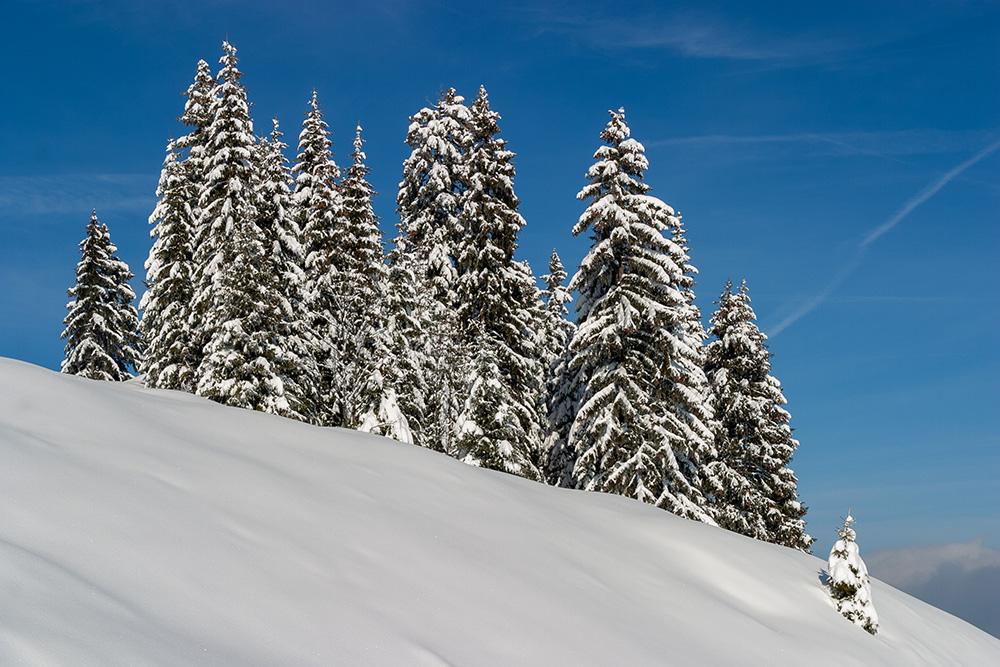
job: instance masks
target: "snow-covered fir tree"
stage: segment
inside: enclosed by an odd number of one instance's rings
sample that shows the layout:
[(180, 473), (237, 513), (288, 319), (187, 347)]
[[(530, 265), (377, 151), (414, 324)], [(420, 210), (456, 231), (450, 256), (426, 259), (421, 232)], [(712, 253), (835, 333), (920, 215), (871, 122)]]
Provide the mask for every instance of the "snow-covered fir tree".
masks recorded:
[(368, 179), (371, 170), (366, 164), (366, 154), (363, 148), (365, 141), (362, 137), (362, 127), (358, 124), (353, 144), (353, 151), (349, 157), (351, 161), (341, 184), (343, 225), (342, 237), (344, 242), (344, 266), (347, 273), (357, 280), (368, 298), (384, 283), (386, 272), (384, 261), (384, 250), (378, 216), (374, 213), (373, 199), (376, 194)]
[[(716, 425), (711, 404), (711, 389), (704, 370), (706, 333), (702, 324), (700, 311), (695, 304), (694, 277), (698, 272), (690, 260), (685, 230), (679, 212), (669, 216), (671, 244), (669, 248), (673, 264), (681, 269), (681, 273), (671, 276), (671, 284), (683, 297), (683, 304), (674, 305), (672, 321), (662, 336), (665, 355), (661, 369), (660, 394), (665, 409), (664, 416), (672, 433), (680, 436), (679, 444), (675, 445), (675, 452), (683, 475), (674, 474), (672, 483), (680, 489), (692, 489), (700, 485), (702, 495), (709, 500), (722, 487), (707, 463), (715, 457), (714, 440)], [(709, 513), (715, 509), (709, 505)]]
[(554, 248), (547, 267), (550, 273), (540, 276), (546, 287), (541, 292), (544, 303), (542, 346), (541, 356), (546, 365), (550, 366), (563, 355), (568, 346), (576, 327), (574, 323), (568, 319), (569, 305), (572, 301), (572, 296), (565, 283), (568, 275), (557, 252)]
[[(497, 430), (489, 424), (480, 424), (474, 451), (462, 452), (462, 457), (477, 460), (482, 466), (496, 468), (534, 479), (542, 478), (538, 468), (541, 432), (540, 395), (543, 368), (536, 344), (536, 325), (541, 319), (541, 305), (535, 281), (527, 265), (513, 261), (518, 235), (526, 222), (517, 211), (519, 201), (514, 192), (514, 155), (500, 137), (499, 114), (491, 109), (487, 93), (482, 86), (472, 105), (468, 123), (470, 141), (462, 162), (466, 186), (458, 198), (458, 213), (462, 232), (456, 245), (457, 309), (466, 345), (475, 350), (478, 361), (473, 365), (472, 393), (462, 418), (466, 428), (481, 415), (505, 421), (504, 429)], [(494, 451), (486, 452), (491, 434), (497, 434)], [(476, 406), (478, 400), (488, 400), (484, 406)]]
[(201, 235), (201, 197), (204, 191), (208, 133), (212, 101), (217, 88), (208, 63), (199, 59), (194, 80), (185, 93), (187, 98), (183, 114), (178, 118), (190, 131), (169, 144), (157, 191), (158, 203), (150, 217), (151, 235), (155, 239), (145, 266), (147, 290), (140, 305), (143, 315), (140, 325), (146, 348), (141, 368), (150, 387), (194, 391), (202, 344), (196, 332), (196, 318), (192, 315), (195, 273), (194, 248)]
[(522, 448), (525, 436), (521, 422), (522, 417), (515, 412), (516, 405), (511, 400), (494, 353), (489, 345), (480, 348), (474, 363), (471, 386), (462, 412), (456, 425), (459, 435), (458, 443), (463, 460), (473, 465), (502, 471), (521, 476), (530, 476), (532, 463)]
[(878, 629), (878, 617), (872, 603), (870, 579), (865, 565), (860, 555), (855, 532), (850, 525), (856, 521), (849, 512), (842, 527), (837, 531), (840, 538), (832, 548), (828, 563), (828, 576), (826, 584), (839, 612), (845, 617), (871, 634), (876, 634)]
[(367, 178), (371, 170), (365, 163), (364, 141), (361, 136), (362, 128), (358, 125), (350, 158), (351, 162), (340, 185), (343, 214), (334, 231), (334, 243), (338, 250), (335, 293), (336, 307), (333, 311), (337, 336), (332, 343), (337, 372), (333, 379), (340, 412), (338, 421), (346, 427), (355, 428), (363, 421), (380, 412), (387, 416), (398, 409), (394, 391), (385, 381), (392, 363), (386, 331), (384, 305), (387, 272), (379, 222), (372, 205), (374, 190)]
[(289, 379), (300, 369), (301, 359), (287, 348), (287, 322), (291, 310), (281, 293), (261, 231), (252, 220), (241, 219), (224, 243), (220, 254), (222, 263), (213, 280), (213, 307), (206, 313), (205, 328), (209, 333), (199, 374), (198, 394), (227, 405), (262, 411), (282, 416), (302, 419), (293, 392), (289, 391)]
[(266, 237), (259, 220), (260, 197), (256, 190), (262, 170), (258, 145), (254, 136), (245, 87), (241, 84), (235, 47), (224, 41), (217, 88), (212, 97), (205, 146), (205, 174), (195, 255), (196, 271), (193, 316), (204, 354), (197, 372), (196, 393), (225, 404), (301, 418), (285, 388), (299, 358), (284, 346), (288, 332), (285, 326), (292, 310), (280, 290), (271, 239)]
[[(406, 429), (412, 441), (422, 445), (426, 445), (420, 433), (420, 426), (424, 421), (426, 410), (425, 396), (429, 394), (425, 371), (423, 323), (418, 317), (418, 296), (416, 278), (421, 272), (419, 264), (406, 257), (400, 258), (400, 246), (397, 242), (387, 268), (387, 286), (382, 303), (383, 320), (385, 327), (383, 331), (388, 347), (388, 356), (392, 361), (381, 378), (385, 386), (393, 389), (396, 407), (403, 418), (393, 417), (396, 423), (406, 422)], [(386, 419), (365, 418), (374, 424), (384, 424)], [(385, 434), (383, 430), (371, 431)]]
[(688, 272), (686, 250), (676, 246), (672, 232), (679, 224), (670, 206), (647, 194), (649, 187), (640, 180), (648, 164), (642, 145), (631, 137), (622, 109), (610, 112), (611, 119), (600, 136), (606, 144), (598, 149), (585, 186), (577, 197), (590, 203), (573, 230), (574, 236), (590, 230), (594, 242), (569, 287), (579, 292), (577, 328), (570, 346), (570, 372), (580, 400), (566, 446), (576, 457), (573, 474), (577, 487), (626, 495), (682, 515), (711, 523), (701, 479), (707, 459), (714, 453), (710, 429), (701, 416), (711, 411), (704, 400), (706, 381), (689, 367), (700, 359), (687, 334), (690, 300), (683, 279)]
[[(391, 307), (396, 346), (405, 345), (409, 368), (399, 387), (401, 403), (417, 436), (418, 444), (456, 455), (456, 423), (467, 396), (468, 373), (471, 363), (457, 313), (455, 251), (463, 231), (458, 202), (465, 189), (464, 151), (471, 143), (469, 128), (469, 109), (454, 89), (444, 90), (434, 108), (424, 108), (412, 117), (406, 141), (412, 152), (403, 164), (403, 173), (397, 196), (398, 232), (389, 260), (393, 290), (400, 289), (412, 296), (411, 305), (397, 304)], [(400, 288), (400, 281), (410, 281), (410, 287)], [(421, 394), (404, 396), (403, 390)], [(409, 312), (404, 318), (401, 305)]]
[(294, 360), (284, 378), (285, 394), (294, 412), (306, 421), (315, 421), (318, 409), (319, 374), (311, 343), (313, 339), (306, 307), (306, 286), (303, 248), (293, 215), (288, 162), (284, 154), (287, 144), (283, 142), (277, 119), (273, 119), (270, 137), (259, 140), (255, 187), (257, 222), (265, 252), (265, 264), (262, 269), (272, 274), (284, 315), (272, 325), (277, 327), (284, 350), (282, 355)]
[(318, 393), (319, 399), (318, 424), (343, 426), (343, 399), (335, 383), (343, 374), (341, 359), (334, 345), (341, 334), (337, 324), (338, 301), (342, 269), (341, 256), (342, 197), (337, 183), (341, 172), (333, 158), (328, 128), (317, 99), (317, 93), (313, 92), (299, 137), (298, 151), (292, 171), (295, 183), (293, 197), (296, 221), (302, 237), (305, 257), (305, 308), (313, 337), (311, 343), (319, 371)]
[(572, 297), (565, 284), (568, 275), (554, 248), (549, 261), (549, 273), (541, 277), (546, 286), (542, 293), (545, 305), (539, 329), (541, 357), (545, 374), (542, 412), (545, 417), (545, 439), (543, 443), (543, 465), (546, 481), (557, 486), (572, 486), (572, 474), (575, 458), (567, 448), (567, 437), (576, 413), (577, 397), (571, 394), (575, 386), (569, 375), (569, 345), (577, 326), (568, 319), (568, 304), (572, 302)]
[[(176, 139), (176, 145), (180, 152), (179, 160), (183, 166), (183, 176), (187, 207), (193, 238), (196, 244), (204, 237), (204, 231), (201, 227), (205, 219), (202, 213), (202, 198), (205, 192), (209, 151), (209, 127), (212, 121), (214, 101), (220, 89), (207, 61), (199, 60), (194, 81), (185, 93), (187, 98), (183, 113), (179, 119), (190, 131)], [(189, 313), (188, 320), (193, 320)]]
[(64, 320), (65, 358), (61, 365), (61, 372), (98, 380), (117, 381), (127, 380), (139, 357), (138, 313), (132, 303), (136, 296), (128, 283), (133, 276), (126, 263), (115, 255), (117, 249), (110, 239), (108, 228), (98, 221), (95, 209), (86, 228), (86, 237), (79, 245), (81, 257), (76, 270), (76, 284), (67, 291), (72, 300), (67, 304), (68, 314)]
[(744, 279), (735, 294), (729, 281), (720, 298), (708, 333), (713, 338), (707, 346), (706, 372), (711, 382), (714, 409), (718, 424), (716, 435), (717, 460), (709, 464), (722, 487), (716, 497), (716, 521), (723, 527), (760, 540), (776, 543), (808, 552), (813, 539), (805, 533), (805, 507), (798, 501), (796, 476), (788, 466), (798, 443), (793, 437), (780, 383), (770, 373), (770, 358), (766, 336), (758, 328)]
[(237, 67), (236, 49), (227, 42), (223, 42), (224, 56), (219, 60), (223, 66), (218, 76), (216, 87), (210, 99), (209, 124), (205, 129), (203, 168), (204, 175), (200, 198), (194, 250), (195, 272), (195, 289), (192, 317), (204, 346), (214, 333), (204, 328), (208, 313), (214, 306), (215, 275), (222, 265), (222, 250), (225, 242), (250, 221), (256, 221), (256, 194), (253, 189), (256, 176), (258, 154), (249, 111), (246, 89), (240, 82), (242, 74)]
[(282, 139), (282, 135), (277, 118), (272, 120), (272, 130), (268, 138), (261, 138), (258, 145), (259, 155), (256, 161), (260, 168), (256, 182), (258, 223), (270, 242), (270, 251), (281, 265), (283, 289), (292, 297), (301, 299), (305, 279), (303, 266), (304, 252), (296, 222), (294, 218), (289, 167), (284, 151), (288, 146)]
[(409, 255), (425, 266), (422, 276), (417, 276), (418, 281), (425, 282), (436, 292), (437, 300), (449, 307), (454, 307), (457, 273), (454, 263), (458, 242), (464, 233), (460, 214), (460, 198), (466, 187), (466, 172), (464, 166), (464, 152), (472, 141), (469, 128), (470, 110), (453, 88), (443, 90), (435, 107), (422, 109), (411, 118), (406, 143), (413, 150), (403, 164), (403, 173), (397, 196), (397, 209), (400, 219), (396, 244), (400, 251), (396, 256)]
[(170, 141), (157, 189), (158, 203), (149, 220), (154, 241), (145, 265), (147, 289), (139, 303), (143, 316), (140, 327), (145, 348), (141, 366), (147, 386), (194, 392), (196, 371), (201, 355), (189, 323), (193, 290), (194, 265), (193, 260), (194, 236), (191, 185), (185, 165), (178, 160), (176, 142)]

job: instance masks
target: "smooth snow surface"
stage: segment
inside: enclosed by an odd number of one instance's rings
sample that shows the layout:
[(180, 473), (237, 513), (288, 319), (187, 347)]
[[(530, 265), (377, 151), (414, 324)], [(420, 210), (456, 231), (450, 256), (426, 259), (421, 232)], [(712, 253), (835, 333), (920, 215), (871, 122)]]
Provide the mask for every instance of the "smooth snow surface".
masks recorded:
[(839, 615), (820, 583), (824, 560), (765, 544), (621, 498), (559, 489), (464, 465), (432, 451), (367, 434), (321, 428), (219, 405), (188, 395), (60, 375), (28, 364), (0, 360), (0, 665), (178, 665), (754, 665), (1000, 665), (1000, 640), (875, 580), (872, 587), (882, 626), (874, 638)]

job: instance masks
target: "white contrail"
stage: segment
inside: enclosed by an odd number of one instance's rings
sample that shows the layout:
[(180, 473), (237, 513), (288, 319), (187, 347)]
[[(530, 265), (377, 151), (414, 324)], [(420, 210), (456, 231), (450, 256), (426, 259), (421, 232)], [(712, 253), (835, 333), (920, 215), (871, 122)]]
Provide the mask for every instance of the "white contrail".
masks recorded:
[(862, 242), (861, 247), (866, 247), (895, 226), (912, 211), (927, 200), (941, 189), (951, 180), (987, 156), (1000, 148), (1000, 140), (987, 147), (968, 160), (959, 165), (947, 173), (938, 180), (930, 185), (923, 191), (904, 205), (900, 210), (879, 227), (871, 232)]
[(829, 284), (771, 330), (769, 336), (774, 337), (790, 325), (813, 310), (825, 301), (832, 293), (860, 264), (869, 245), (893, 228), (915, 209), (925, 202), (940, 190), (949, 182), (969, 168), (1000, 148), (1000, 140), (988, 146), (971, 158), (957, 166), (932, 183), (910, 200), (898, 211), (864, 238), (859, 245), (854, 259), (842, 269)]

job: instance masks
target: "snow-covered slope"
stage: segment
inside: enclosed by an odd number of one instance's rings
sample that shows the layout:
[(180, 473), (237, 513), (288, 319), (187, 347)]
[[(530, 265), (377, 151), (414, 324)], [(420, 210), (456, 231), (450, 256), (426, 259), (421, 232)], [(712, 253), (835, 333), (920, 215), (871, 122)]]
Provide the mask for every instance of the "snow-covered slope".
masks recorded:
[(0, 665), (231, 665), (248, 666), (345, 665), (1000, 665), (1000, 642), (970, 625), (876, 581), (873, 593), (882, 628), (874, 638), (838, 615), (819, 584), (825, 561), (682, 519), (622, 498), (555, 489), (494, 472), (475, 469), (424, 449), (354, 432), (321, 429), (266, 415), (226, 408), (192, 396), (68, 377), (15, 361), (0, 359)]

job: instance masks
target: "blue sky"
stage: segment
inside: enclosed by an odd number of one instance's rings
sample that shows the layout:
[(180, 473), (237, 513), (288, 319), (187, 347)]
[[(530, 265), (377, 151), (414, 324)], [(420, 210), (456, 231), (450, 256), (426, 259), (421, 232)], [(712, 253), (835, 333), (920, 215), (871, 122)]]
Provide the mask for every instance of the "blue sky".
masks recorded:
[(986, 548), (1000, 548), (1000, 437), (997, 266), (1000, 255), (1000, 4), (993, 2), (716, 3), (588, 2), (459, 3), (449, 2), (27, 2), (7, 1), (0, 33), (0, 129), (5, 140), (0, 165), (0, 354), (58, 369), (64, 306), (91, 207), (109, 227), (122, 256), (139, 275), (150, 245), (147, 222), (167, 138), (181, 131), (176, 121), (199, 57), (216, 66), (226, 37), (238, 48), (258, 133), (276, 113), (293, 145), (312, 90), (316, 89), (343, 165), (357, 121), (364, 126), (378, 212), (391, 232), (408, 116), (435, 99), (441, 86), (453, 86), (469, 98), (485, 84), (517, 162), (516, 188), (527, 223), (518, 254), (540, 275), (554, 246), (572, 272), (590, 243), (569, 233), (584, 206), (576, 200), (609, 110), (624, 105), (633, 136), (646, 146), (654, 192), (684, 215), (694, 264), (699, 268), (698, 302), (707, 319), (727, 278), (746, 278), (761, 327), (771, 335), (774, 374), (783, 382), (800, 448), (794, 463), (817, 555), (826, 556), (842, 516), (851, 505), (863, 550), (982, 540)]

